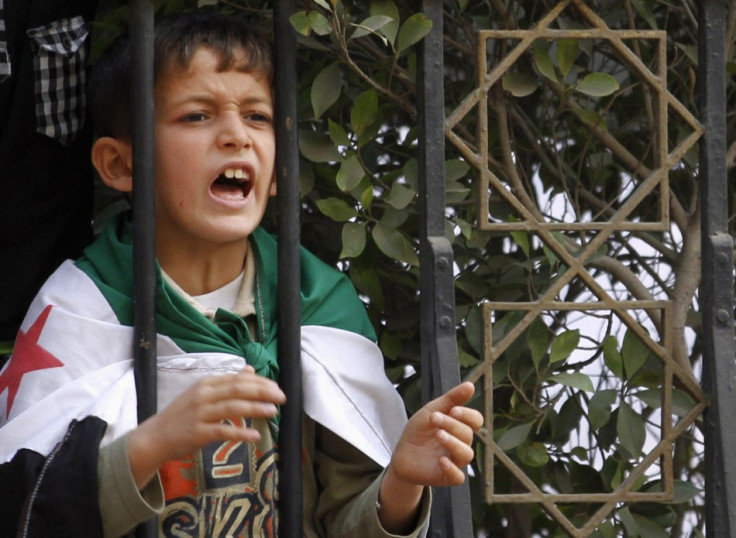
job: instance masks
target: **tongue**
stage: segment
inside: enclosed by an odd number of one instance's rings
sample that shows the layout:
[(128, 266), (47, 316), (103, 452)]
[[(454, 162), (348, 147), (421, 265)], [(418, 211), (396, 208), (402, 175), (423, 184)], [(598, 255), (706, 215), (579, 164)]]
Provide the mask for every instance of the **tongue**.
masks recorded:
[(242, 186), (227, 183), (215, 182), (211, 189), (213, 194), (217, 197), (228, 199), (239, 200), (245, 198)]

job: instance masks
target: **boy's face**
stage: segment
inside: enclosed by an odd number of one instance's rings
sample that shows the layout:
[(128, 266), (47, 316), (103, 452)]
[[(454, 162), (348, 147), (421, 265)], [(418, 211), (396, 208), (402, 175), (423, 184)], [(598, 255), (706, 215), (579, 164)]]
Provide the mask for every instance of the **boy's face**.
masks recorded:
[(267, 79), (258, 73), (245, 73), (234, 70), (217, 72), (218, 57), (206, 47), (196, 51), (188, 68), (163, 74), (156, 86), (156, 219), (158, 240), (172, 244), (185, 244), (189, 247), (211, 247), (241, 241), (257, 227), (263, 217), (269, 197), (273, 192), (275, 145), (271, 88)]

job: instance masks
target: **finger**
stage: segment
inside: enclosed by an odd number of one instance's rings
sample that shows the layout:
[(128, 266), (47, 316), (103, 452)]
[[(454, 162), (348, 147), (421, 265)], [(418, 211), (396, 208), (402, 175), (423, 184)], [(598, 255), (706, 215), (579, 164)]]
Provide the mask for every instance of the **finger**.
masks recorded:
[(438, 412), (434, 412), (431, 417), (432, 425), (447, 432), (452, 436), (457, 438), (466, 444), (470, 444), (472, 442), (474, 433), (473, 429), (467, 424), (460, 420), (458, 420), (452, 416), (446, 415)]
[(483, 426), (484, 418), (482, 414), (477, 410), (466, 407), (457, 406), (450, 410), (450, 416), (466, 424), (475, 432), (476, 432)]
[(443, 480), (446, 485), (459, 485), (465, 482), (465, 474), (462, 469), (457, 466), (449, 457), (441, 457), (439, 463), (440, 469), (442, 470), (443, 476)]
[(445, 393), (429, 403), (428, 408), (432, 411), (439, 411), (447, 413), (451, 409), (456, 406), (462, 406), (471, 398), (474, 393), (475, 389), (474, 385), (470, 382), (464, 382), (452, 388)]
[(204, 385), (203, 390), (207, 392), (203, 397), (208, 398), (212, 401), (224, 399), (242, 399), (254, 401), (268, 402), (277, 404), (285, 402), (285, 395), (274, 381), (252, 373), (240, 372), (241, 373), (218, 376), (213, 376), (202, 381)]
[(231, 441), (256, 442), (261, 439), (261, 434), (257, 429), (244, 426), (235, 422), (221, 422), (217, 423), (213, 423), (203, 430), (204, 435), (206, 435), (210, 442), (219, 441)]
[(270, 418), (276, 415), (278, 411), (277, 407), (274, 403), (235, 399), (230, 399), (214, 402), (199, 409), (199, 414), (202, 421), (212, 423), (217, 423), (223, 420), (235, 420), (241, 417), (250, 418)]
[(471, 462), (474, 456), (473, 448), (469, 444), (454, 436), (445, 430), (439, 430), (437, 433), (437, 439), (442, 446), (447, 452), (447, 456), (459, 467), (465, 467)]

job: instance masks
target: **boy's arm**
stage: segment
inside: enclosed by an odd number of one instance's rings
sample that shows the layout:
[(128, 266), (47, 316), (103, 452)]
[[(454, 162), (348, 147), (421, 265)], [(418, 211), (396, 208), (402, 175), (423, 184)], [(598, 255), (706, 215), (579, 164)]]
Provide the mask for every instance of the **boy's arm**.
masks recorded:
[(396, 447), (382, 482), (379, 497), (380, 506), (379, 519), (385, 529), (395, 534), (401, 534), (414, 527), (424, 486), (447, 486), (463, 484), (465, 478), (464, 470), (472, 460), (474, 453), (471, 445), (474, 434), (483, 424), (483, 418), (480, 412), (463, 406), (474, 394), (474, 385), (468, 382), (455, 387), (423, 407), (408, 422)]
[(139, 490), (135, 483), (130, 468), (127, 451), (128, 434), (99, 449), (98, 474), (99, 504), (104, 537), (123, 536), (139, 524), (157, 515), (164, 508), (164, 495), (160, 480), (152, 480), (143, 490)]
[[(398, 536), (382, 527), (379, 517), (380, 508), (379, 493), (385, 469), (352, 445), (325, 427), (318, 425), (313, 433), (308, 419), (305, 423), (304, 435), (306, 452), (304, 489), (306, 516), (312, 520), (314, 534), (336, 538), (390, 538)], [(400, 535), (409, 538), (417, 538), (423, 535), (428, 522), (431, 503), (431, 488), (424, 488), (413, 527)], [(308, 441), (316, 438), (316, 449), (310, 450)], [(312, 480), (310, 470), (317, 474)], [(307, 520), (305, 528), (311, 528)]]

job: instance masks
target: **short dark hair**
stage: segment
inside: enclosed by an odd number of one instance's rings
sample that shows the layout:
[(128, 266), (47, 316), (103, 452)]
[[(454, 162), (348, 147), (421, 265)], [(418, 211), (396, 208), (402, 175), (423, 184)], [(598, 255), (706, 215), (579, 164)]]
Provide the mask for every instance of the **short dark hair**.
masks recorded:
[[(244, 72), (258, 72), (267, 78), (271, 85), (273, 81), (273, 68), (271, 46), (265, 36), (241, 17), (225, 15), (215, 11), (195, 10), (166, 17), (155, 23), (154, 38), (154, 85), (158, 82), (162, 74), (175, 70), (187, 68), (197, 50), (205, 46), (219, 57), (218, 71), (236, 70)], [(131, 93), (132, 45), (129, 35), (125, 34), (108, 47), (92, 70), (90, 81), (90, 108), (96, 136), (108, 136), (129, 140), (132, 135), (132, 104)]]

